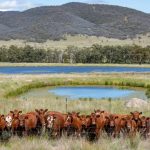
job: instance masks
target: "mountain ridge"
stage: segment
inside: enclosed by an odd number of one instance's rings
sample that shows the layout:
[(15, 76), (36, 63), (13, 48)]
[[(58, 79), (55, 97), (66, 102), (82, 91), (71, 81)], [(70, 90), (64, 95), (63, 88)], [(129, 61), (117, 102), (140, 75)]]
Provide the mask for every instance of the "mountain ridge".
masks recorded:
[(74, 35), (79, 34), (83, 35), (96, 36), (100, 36), (119, 39), (134, 38), (138, 34), (144, 34), (150, 31), (150, 14), (149, 14), (129, 8), (111, 5), (99, 4), (90, 4), (73, 2), (71, 3), (64, 4), (60, 6), (43, 6), (29, 9), (22, 12), (16, 11), (0, 12), (0, 40), (19, 39), (30, 41), (44, 41), (48, 39), (54, 40), (58, 40), (62, 38), (65, 34)]

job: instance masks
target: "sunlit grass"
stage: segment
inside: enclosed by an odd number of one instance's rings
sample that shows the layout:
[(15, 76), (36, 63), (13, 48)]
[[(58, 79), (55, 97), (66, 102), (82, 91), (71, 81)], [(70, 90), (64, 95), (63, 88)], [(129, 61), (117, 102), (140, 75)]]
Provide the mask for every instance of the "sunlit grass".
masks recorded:
[[(112, 113), (120, 113), (125, 114), (135, 110), (142, 111), (143, 115), (150, 116), (150, 104), (149, 102), (146, 108), (127, 108), (125, 105), (125, 101), (121, 100), (115, 100), (103, 99), (99, 100), (88, 98), (85, 99), (71, 100), (68, 99), (67, 104), (67, 111), (66, 108), (66, 98), (57, 96), (52, 94), (48, 94), (42, 93), (41, 88), (39, 91), (38, 95), (32, 95), (33, 92), (38, 90), (37, 88), (48, 86), (71, 85), (87, 85), (91, 86), (96, 85), (100, 85), (127, 86), (145, 88), (149, 87), (150, 81), (150, 73), (142, 73), (138, 74), (134, 73), (118, 74), (96, 74), (73, 74), (37, 75), (0, 75), (0, 114), (7, 114), (11, 110), (17, 109), (21, 110), (25, 113), (30, 111), (34, 111), (35, 108), (46, 108), (50, 110), (60, 111), (64, 113), (74, 111), (80, 112), (82, 114), (89, 114), (96, 109), (106, 110)], [(111, 139), (106, 137), (102, 137), (97, 141), (93, 143), (89, 142), (85, 139), (73, 138), (69, 138), (63, 137), (59, 139), (54, 140), (50, 140), (46, 137), (23, 137), (25, 138), (12, 137), (8, 143), (0, 143), (0, 149), (5, 150), (27, 150), (25, 149), (32, 150), (90, 150), (128, 150), (132, 149), (141, 150), (148, 150), (150, 146), (150, 139), (142, 140), (137, 136), (135, 140), (121, 138)], [(7, 98), (3, 97), (9, 94)]]

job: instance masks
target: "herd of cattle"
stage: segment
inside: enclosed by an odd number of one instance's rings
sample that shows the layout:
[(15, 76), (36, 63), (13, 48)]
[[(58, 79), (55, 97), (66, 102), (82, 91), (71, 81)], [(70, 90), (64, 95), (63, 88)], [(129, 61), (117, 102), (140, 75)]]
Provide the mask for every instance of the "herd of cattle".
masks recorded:
[(47, 109), (38, 109), (40, 110), (35, 109), (35, 111), (23, 114), (22, 111), (16, 110), (10, 111), (8, 115), (0, 115), (0, 134), (2, 135), (3, 132), (9, 132), (13, 135), (23, 136), (34, 135), (41, 135), (46, 133), (50, 137), (60, 137), (62, 134), (66, 136), (70, 136), (85, 137), (90, 140), (97, 139), (103, 134), (110, 137), (118, 137), (122, 136), (127, 137), (133, 137), (137, 135), (135, 134), (140, 134), (141, 137), (146, 138), (150, 137), (150, 118), (143, 116), (141, 112), (136, 111), (129, 114), (113, 114), (106, 111), (95, 110), (89, 115), (81, 115), (77, 112), (75, 112), (64, 114), (60, 112), (50, 111)]

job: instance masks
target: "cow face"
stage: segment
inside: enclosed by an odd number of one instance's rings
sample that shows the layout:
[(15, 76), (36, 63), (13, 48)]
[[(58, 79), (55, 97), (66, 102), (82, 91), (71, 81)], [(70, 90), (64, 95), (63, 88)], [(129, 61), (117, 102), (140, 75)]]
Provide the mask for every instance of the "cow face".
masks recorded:
[(72, 117), (81, 117), (79, 116), (80, 112), (73, 112), (71, 113)]
[(54, 124), (54, 122), (56, 118), (56, 116), (52, 115), (48, 115), (46, 119), (47, 123), (47, 128), (52, 128)]
[(0, 115), (0, 120), (3, 119), (1, 120), (5, 119), (4, 115)]
[(94, 112), (96, 116), (101, 114), (101, 112), (99, 108), (98, 110), (94, 110)]
[(114, 128), (115, 126), (115, 119), (118, 119), (116, 118), (110, 117), (109, 124), (111, 128)]
[(5, 117), (6, 125), (7, 127), (11, 127), (13, 119), (14, 118), (10, 115), (8, 115)]
[(91, 117), (90, 115), (91, 119), (91, 125), (96, 125), (96, 114), (95, 113), (91, 113)]
[(25, 114), (24, 116), (23, 114), (19, 116), (19, 123), (21, 127), (24, 127), (25, 123)]
[(146, 124), (147, 118), (144, 116), (143, 116), (140, 118), (141, 128), (146, 128)]
[(64, 126), (67, 127), (71, 125), (73, 121), (72, 113), (71, 115), (69, 112), (66, 118), (66, 122), (65, 120)]
[(39, 109), (35, 109), (36, 112), (42, 126), (46, 126), (46, 122), (45, 119), (46, 113), (48, 110), (49, 109), (42, 110), (44, 109), (37, 110)]
[(138, 121), (139, 118), (142, 113), (143, 112), (134, 111), (136, 112), (130, 112), (130, 113), (135, 121)]
[(87, 119), (85, 115), (81, 115), (80, 118), (83, 129), (84, 128), (88, 127), (87, 126)]

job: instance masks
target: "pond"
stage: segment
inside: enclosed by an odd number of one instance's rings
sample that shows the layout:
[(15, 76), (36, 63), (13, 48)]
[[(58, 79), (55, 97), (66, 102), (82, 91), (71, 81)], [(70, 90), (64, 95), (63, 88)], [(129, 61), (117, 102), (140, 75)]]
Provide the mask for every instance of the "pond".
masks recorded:
[(23, 66), (23, 67), (18, 66), (16, 67), (0, 67), (0, 74), (46, 74), (63, 73), (84, 73), (101, 72), (150, 72), (150, 68), (132, 67), (126, 67), (106, 66), (39, 66), (35, 67), (31, 66)]
[(68, 86), (69, 87), (60, 87), (52, 88), (46, 87), (48, 88), (35, 89), (25, 94), (24, 96), (29, 97), (40, 97), (45, 98), (43, 97), (48, 97), (51, 95), (55, 95), (55, 96), (67, 98), (71, 100), (78, 99), (92, 98), (93, 99), (109, 99), (107, 98), (116, 99), (120, 99), (137, 98), (146, 99), (145, 92), (146, 91), (139, 89), (141, 90), (133, 89), (122, 89), (114, 87), (98, 86), (76, 86), (72, 87)]

